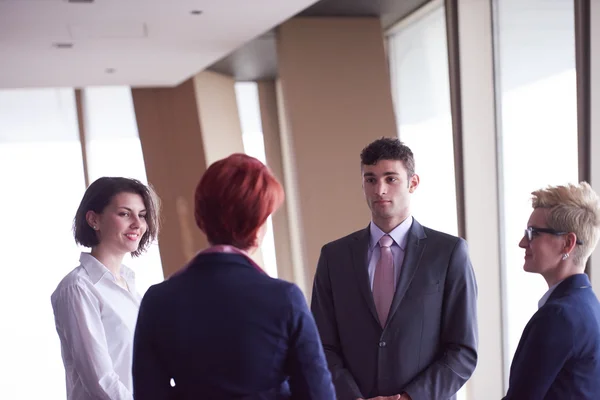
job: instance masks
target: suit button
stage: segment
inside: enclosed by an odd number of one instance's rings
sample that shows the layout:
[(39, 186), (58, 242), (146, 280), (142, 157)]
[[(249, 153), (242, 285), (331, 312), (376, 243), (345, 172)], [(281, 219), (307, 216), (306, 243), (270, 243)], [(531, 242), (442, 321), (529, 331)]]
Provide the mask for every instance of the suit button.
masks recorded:
[(384, 341), (380, 341), (379, 343), (379, 347), (384, 348), (382, 347), (386, 347), (386, 342)]

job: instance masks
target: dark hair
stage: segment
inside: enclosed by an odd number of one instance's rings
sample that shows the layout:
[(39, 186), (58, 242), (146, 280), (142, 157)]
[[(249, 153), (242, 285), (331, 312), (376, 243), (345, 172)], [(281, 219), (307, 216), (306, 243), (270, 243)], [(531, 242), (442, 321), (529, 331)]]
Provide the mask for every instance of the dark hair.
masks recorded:
[(138, 194), (142, 197), (146, 210), (146, 217), (147, 229), (141, 239), (137, 250), (131, 253), (132, 256), (138, 256), (147, 249), (152, 242), (157, 238), (159, 227), (159, 217), (160, 203), (158, 198), (152, 188), (143, 184), (139, 180), (119, 177), (102, 177), (93, 182), (87, 189), (82, 199), (75, 216), (73, 226), (73, 230), (75, 241), (82, 246), (90, 248), (100, 244), (96, 233), (88, 223), (86, 219), (86, 215), (89, 210), (99, 214), (103, 212), (106, 207), (112, 200), (115, 195), (122, 193), (129, 193)]
[(415, 163), (413, 154), (410, 148), (402, 143), (398, 138), (387, 138), (383, 137), (378, 139), (366, 146), (362, 151), (360, 155), (361, 161), (361, 165), (373, 165), (382, 160), (395, 160), (403, 162), (409, 177), (413, 176), (415, 173)]
[(245, 250), (255, 245), (257, 232), (267, 219), (281, 204), (284, 198), (283, 188), (265, 165), (255, 158), (242, 154), (237, 153), (212, 164), (203, 175), (196, 189), (195, 196), (195, 217), (197, 225), (207, 236), (209, 242), (214, 245), (227, 244)]

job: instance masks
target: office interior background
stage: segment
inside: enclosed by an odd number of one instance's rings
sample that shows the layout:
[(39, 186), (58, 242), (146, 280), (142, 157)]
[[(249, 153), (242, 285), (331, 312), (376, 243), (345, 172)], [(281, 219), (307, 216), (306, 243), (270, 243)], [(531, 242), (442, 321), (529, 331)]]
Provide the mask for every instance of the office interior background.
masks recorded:
[[(65, 399), (64, 371), (49, 296), (64, 275), (78, 265), (78, 252), (71, 231), (73, 217), (87, 184), (102, 176), (128, 176), (152, 184), (163, 201), (163, 228), (158, 242), (142, 258), (125, 260), (136, 272), (140, 292), (170, 276), (207, 243), (193, 220), (193, 191), (203, 171), (213, 162), (234, 152), (245, 152), (266, 162), (286, 188), (286, 203), (270, 220), (268, 233), (258, 258), (270, 275), (296, 282), (308, 297), (321, 245), (368, 225), (370, 216), (361, 191), (359, 152), (374, 138), (397, 135), (414, 151), (421, 184), (413, 199), (413, 216), (426, 226), (466, 238), (479, 285), (479, 362), (475, 373), (460, 394), (462, 400), (499, 399), (505, 393), (509, 366), (523, 328), (547, 288), (542, 278), (522, 272), (523, 252), (518, 246), (531, 209), (530, 192), (543, 186), (585, 180), (600, 190), (600, 161), (592, 156), (600, 151), (600, 113), (595, 112), (600, 94), (600, 2), (589, 0), (256, 0), (186, 0), (149, 2), (142, 0), (0, 0), (0, 262), (4, 276), (0, 283), (0, 397), (14, 399)], [(600, 290), (599, 254), (593, 255), (587, 269), (596, 290)]]

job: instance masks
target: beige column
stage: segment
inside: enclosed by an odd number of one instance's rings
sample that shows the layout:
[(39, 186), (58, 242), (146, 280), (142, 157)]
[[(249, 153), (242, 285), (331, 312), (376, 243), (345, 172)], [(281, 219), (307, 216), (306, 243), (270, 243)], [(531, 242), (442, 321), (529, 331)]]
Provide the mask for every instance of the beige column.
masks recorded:
[(197, 98), (198, 112), (203, 139), (207, 166), (233, 153), (244, 153), (241, 126), (236, 100), (235, 89), (235, 81), (232, 77), (209, 71), (204, 71), (194, 76), (194, 84)]
[(501, 242), (501, 206), (499, 202), (498, 171), (500, 167), (497, 155), (495, 78), (494, 74), (492, 0), (453, 0), (446, 2), (447, 9), (458, 7), (458, 25), (460, 56), (460, 95), (462, 102), (462, 123), (465, 215), (465, 232), (478, 285), (478, 317), (479, 333), (478, 364), (473, 376), (468, 382), (468, 400), (500, 398), (506, 393), (503, 380), (507, 379), (506, 353), (503, 348), (506, 328), (503, 324)]
[(360, 161), (359, 155), (362, 148), (372, 141), (383, 136), (394, 137), (396, 133), (389, 74), (379, 18), (295, 18), (278, 27), (277, 35), (282, 129), (281, 138), (291, 240), (292, 259), (295, 267), (304, 272), (305, 292), (310, 297), (310, 289), (321, 247), (326, 243), (367, 226), (370, 215), (361, 190)]
[(233, 79), (213, 72), (202, 72), (174, 88), (153, 88), (133, 89), (132, 93), (138, 127), (148, 179), (162, 200), (162, 230), (159, 237), (159, 243), (164, 273), (166, 278), (181, 268), (195, 253), (208, 245), (205, 237), (195, 224), (193, 194), (201, 176), (211, 163), (234, 152), (243, 152), (240, 123), (236, 104)]

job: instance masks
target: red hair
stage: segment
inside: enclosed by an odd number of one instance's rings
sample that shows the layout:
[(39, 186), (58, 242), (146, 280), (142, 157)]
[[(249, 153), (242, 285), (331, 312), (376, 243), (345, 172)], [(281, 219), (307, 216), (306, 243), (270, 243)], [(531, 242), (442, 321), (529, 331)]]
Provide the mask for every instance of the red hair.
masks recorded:
[(209, 167), (200, 180), (195, 192), (195, 217), (197, 225), (207, 236), (209, 242), (213, 245), (227, 244), (245, 250), (256, 245), (256, 239), (258, 231), (268, 218), (281, 204), (284, 198), (284, 191), (280, 184), (265, 165), (257, 159), (244, 154), (237, 153), (214, 163)]

